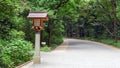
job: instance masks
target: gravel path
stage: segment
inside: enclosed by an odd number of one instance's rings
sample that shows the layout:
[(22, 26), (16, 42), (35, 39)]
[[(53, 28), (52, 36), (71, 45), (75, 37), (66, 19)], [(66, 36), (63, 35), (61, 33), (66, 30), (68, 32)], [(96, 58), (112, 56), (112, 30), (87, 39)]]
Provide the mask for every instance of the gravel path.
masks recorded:
[[(46, 52), (48, 53), (43, 52), (41, 53), (41, 57), (42, 63), (40, 64), (32, 64), (32, 62), (30, 66), (30, 63), (28, 68), (120, 68), (120, 49), (115, 48), (113, 47), (98, 43), (89, 41), (82, 40), (72, 39), (65, 39), (65, 43), (60, 46), (51, 52)], [(25, 68), (27, 67), (23, 67), (21, 68)]]

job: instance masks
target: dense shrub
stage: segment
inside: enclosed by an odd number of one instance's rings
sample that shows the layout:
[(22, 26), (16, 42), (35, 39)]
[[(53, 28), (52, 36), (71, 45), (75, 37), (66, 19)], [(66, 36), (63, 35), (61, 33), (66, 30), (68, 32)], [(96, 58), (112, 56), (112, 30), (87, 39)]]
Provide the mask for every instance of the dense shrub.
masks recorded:
[(51, 51), (51, 47), (48, 47), (47, 45), (43, 47), (42, 46), (40, 50), (46, 52), (47, 52)]
[[(3, 56), (2, 58), (3, 54), (2, 56), (3, 45), (6, 45), (7, 42), (3, 40), (0, 40), (0, 68), (2, 68), (3, 63), (2, 59), (3, 61)], [(9, 62), (9, 61), (8, 60), (8, 62)]]
[(25, 35), (26, 34), (22, 31), (18, 31), (14, 29), (12, 29), (9, 33), (11, 39), (24, 39)]
[(52, 42), (52, 43), (51, 47), (55, 47), (62, 43), (63, 42), (63, 38), (61, 37), (53, 37)]
[(16, 39), (17, 40), (13, 40), (8, 43), (9, 42), (5, 42), (8, 44), (0, 44), (0, 53), (1, 51), (0, 56), (0, 68), (12, 68), (16, 65), (18, 65), (31, 59), (33, 54), (32, 49), (32, 43), (29, 42), (24, 40), (20, 40)]

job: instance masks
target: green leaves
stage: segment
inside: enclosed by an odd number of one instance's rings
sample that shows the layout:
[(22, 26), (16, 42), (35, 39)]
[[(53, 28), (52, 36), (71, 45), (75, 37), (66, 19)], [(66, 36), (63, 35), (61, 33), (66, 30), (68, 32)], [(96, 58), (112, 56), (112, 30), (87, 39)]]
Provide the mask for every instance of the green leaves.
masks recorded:
[(13, 39), (24, 39), (25, 35), (25, 33), (21, 31), (19, 31), (12, 29), (14, 30), (11, 30), (9, 34), (10, 34), (12, 40)]
[(40, 50), (46, 52), (47, 52), (51, 51), (51, 47), (48, 47), (47, 45), (43, 47), (42, 46)]
[[(32, 47), (32, 43), (29, 42), (24, 40), (15, 39), (15, 40), (10, 41), (12, 42), (6, 43), (7, 45), (2, 44), (2, 48), (1, 48), (0, 49), (0, 60), (1, 64), (0, 62), (0, 67), (5, 68), (3, 67), (8, 68), (12, 68), (16, 65), (20, 64), (29, 60), (32, 58), (33, 52), (31, 51), (33, 51)], [(0, 44), (0, 48), (1, 46)]]
[[(10, 17), (14, 16), (14, 14), (16, 14), (15, 10), (16, 6), (15, 5), (17, 1), (17, 0), (14, 2), (10, 0), (6, 0), (4, 1), (0, 1), (0, 13), (1, 11), (0, 16), (0, 21), (2, 21), (7, 18), (12, 18)], [(3, 9), (3, 7), (4, 7), (4, 8)]]

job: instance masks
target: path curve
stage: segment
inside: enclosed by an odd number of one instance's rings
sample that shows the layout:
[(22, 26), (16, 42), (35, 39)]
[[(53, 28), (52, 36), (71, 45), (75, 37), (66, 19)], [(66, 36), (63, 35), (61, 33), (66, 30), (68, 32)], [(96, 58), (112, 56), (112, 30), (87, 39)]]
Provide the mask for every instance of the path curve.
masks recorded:
[(94, 42), (82, 40), (72, 39), (65, 39), (65, 43), (60, 46), (53, 51), (51, 52), (45, 53), (41, 53), (42, 57), (42, 63), (40, 64), (34, 64), (29, 67), (30, 68), (120, 68), (120, 50), (106, 45)]

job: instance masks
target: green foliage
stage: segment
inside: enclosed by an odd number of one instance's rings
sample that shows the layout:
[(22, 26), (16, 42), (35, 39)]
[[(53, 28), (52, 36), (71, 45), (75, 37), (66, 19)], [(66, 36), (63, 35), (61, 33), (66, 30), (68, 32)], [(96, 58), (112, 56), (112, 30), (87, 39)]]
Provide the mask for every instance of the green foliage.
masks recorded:
[(115, 46), (120, 48), (120, 41), (116, 43), (114, 43)]
[(47, 52), (51, 51), (51, 47), (48, 47), (46, 44), (45, 46), (40, 48), (41, 51)]
[(116, 42), (112, 39), (108, 39), (104, 40), (104, 39), (99, 42), (101, 42), (107, 44), (120, 48), (120, 41)]
[[(59, 16), (63, 18), (63, 22), (65, 22), (65, 32), (68, 37), (89, 37), (96, 38), (107, 37), (114, 38), (114, 34), (115, 36), (114, 30), (114, 26), (113, 23), (115, 22), (115, 18), (117, 19), (116, 22), (118, 23), (115, 25), (119, 26), (120, 24), (119, 25), (120, 20), (118, 16), (119, 16), (120, 12), (119, 14), (119, 9), (117, 8), (120, 8), (118, 3), (120, 2), (119, 0), (91, 0), (87, 1), (83, 0), (79, 1), (75, 0), (70, 0), (69, 2), (60, 8), (59, 13), (61, 14), (58, 14)], [(118, 33), (118, 37), (120, 37), (119, 34), (120, 34), (119, 31), (120, 28), (119, 27), (115, 27), (116, 28), (118, 32), (115, 32), (117, 33)], [(116, 1), (116, 7), (113, 7), (114, 3), (111, 1)], [(114, 13), (113, 8), (117, 9), (116, 10)], [(77, 35), (74, 35), (75, 34)]]
[(1, 46), (3, 47), (1, 48), (0, 49), (0, 53), (1, 51), (0, 58), (0, 63), (1, 61), (0, 66), (2, 68), (12, 68), (16, 65), (18, 65), (31, 59), (33, 54), (32, 51), (33, 50), (32, 47), (32, 43), (28, 42), (24, 40), (23, 40), (15, 39), (17, 40), (13, 40), (10, 42), (5, 43), (3, 42), (4, 43), (0, 45)]
[(97, 42), (100, 42), (111, 45), (117, 47), (119, 47), (120, 49), (120, 41), (116, 42), (115, 41), (114, 39), (98, 39), (99, 41)]
[[(54, 21), (53, 29), (51, 35), (52, 33), (51, 44), (55, 44), (58, 45), (63, 42), (63, 37), (62, 33), (64, 30), (64, 25), (63, 27), (62, 22), (58, 22), (60, 21), (56, 22), (58, 21)], [(54, 45), (53, 47), (55, 47)], [(51, 45), (51, 46), (52, 46), (53, 45)]]
[(19, 31), (12, 29), (14, 30), (11, 30), (9, 34), (11, 37), (11, 39), (24, 39), (25, 33), (21, 31)]
[[(52, 37), (52, 44), (54, 44), (54, 45), (51, 45), (52, 47), (58, 46), (60, 44), (64, 41), (60, 39), (63, 39), (63, 37), (56, 37), (56, 36), (54, 36)], [(54, 46), (54, 45), (56, 45)]]
[(11, 28), (13, 28), (11, 21), (10, 23), (9, 20), (5, 19), (7, 20), (1, 21), (0, 22), (0, 39), (9, 39), (9, 32)]
[[(4, 48), (7, 45), (8, 42), (3, 40), (0, 40), (0, 68), (3, 68), (6, 67), (6, 68), (9, 67), (9, 68), (14, 66), (12, 66), (12, 61), (10, 60), (10, 56), (9, 55), (6, 55), (5, 54), (3, 55), (3, 50)], [(4, 56), (4, 57), (3, 57)], [(4, 61), (4, 62), (3, 61)], [(6, 66), (5, 66), (6, 65)]]
[(10, 40), (9, 31), (11, 31), (11, 29), (16, 29), (14, 28), (19, 29), (22, 27), (20, 26), (24, 26), (20, 23), (22, 22), (23, 24), (22, 19), (22, 17), (21, 19), (19, 12), (20, 14), (20, 10), (23, 10), (20, 5), (20, 1), (18, 0), (15, 1), (11, 0), (4, 0), (6, 1), (0, 0), (0, 12), (1, 10), (0, 17), (0, 28), (1, 26), (0, 31), (0, 39), (3, 39)]
[(120, 41), (116, 42), (115, 41), (114, 39), (110, 38), (96, 38), (86, 37), (82, 37), (81, 39), (94, 41), (100, 42), (106, 44), (120, 48)]
[(116, 42), (115, 41), (111, 39), (101, 39), (100, 42), (107, 44), (112, 45)]
[[(0, 21), (2, 21), (6, 19), (6, 18), (10, 18), (10, 17), (14, 16), (16, 6), (13, 4), (16, 3), (14, 0), (14, 3), (10, 0), (8, 1), (9, 0), (2, 1), (4, 0), (0, 0), (0, 11), (1, 9), (0, 17)], [(4, 8), (3, 9), (3, 7), (4, 7)]]

